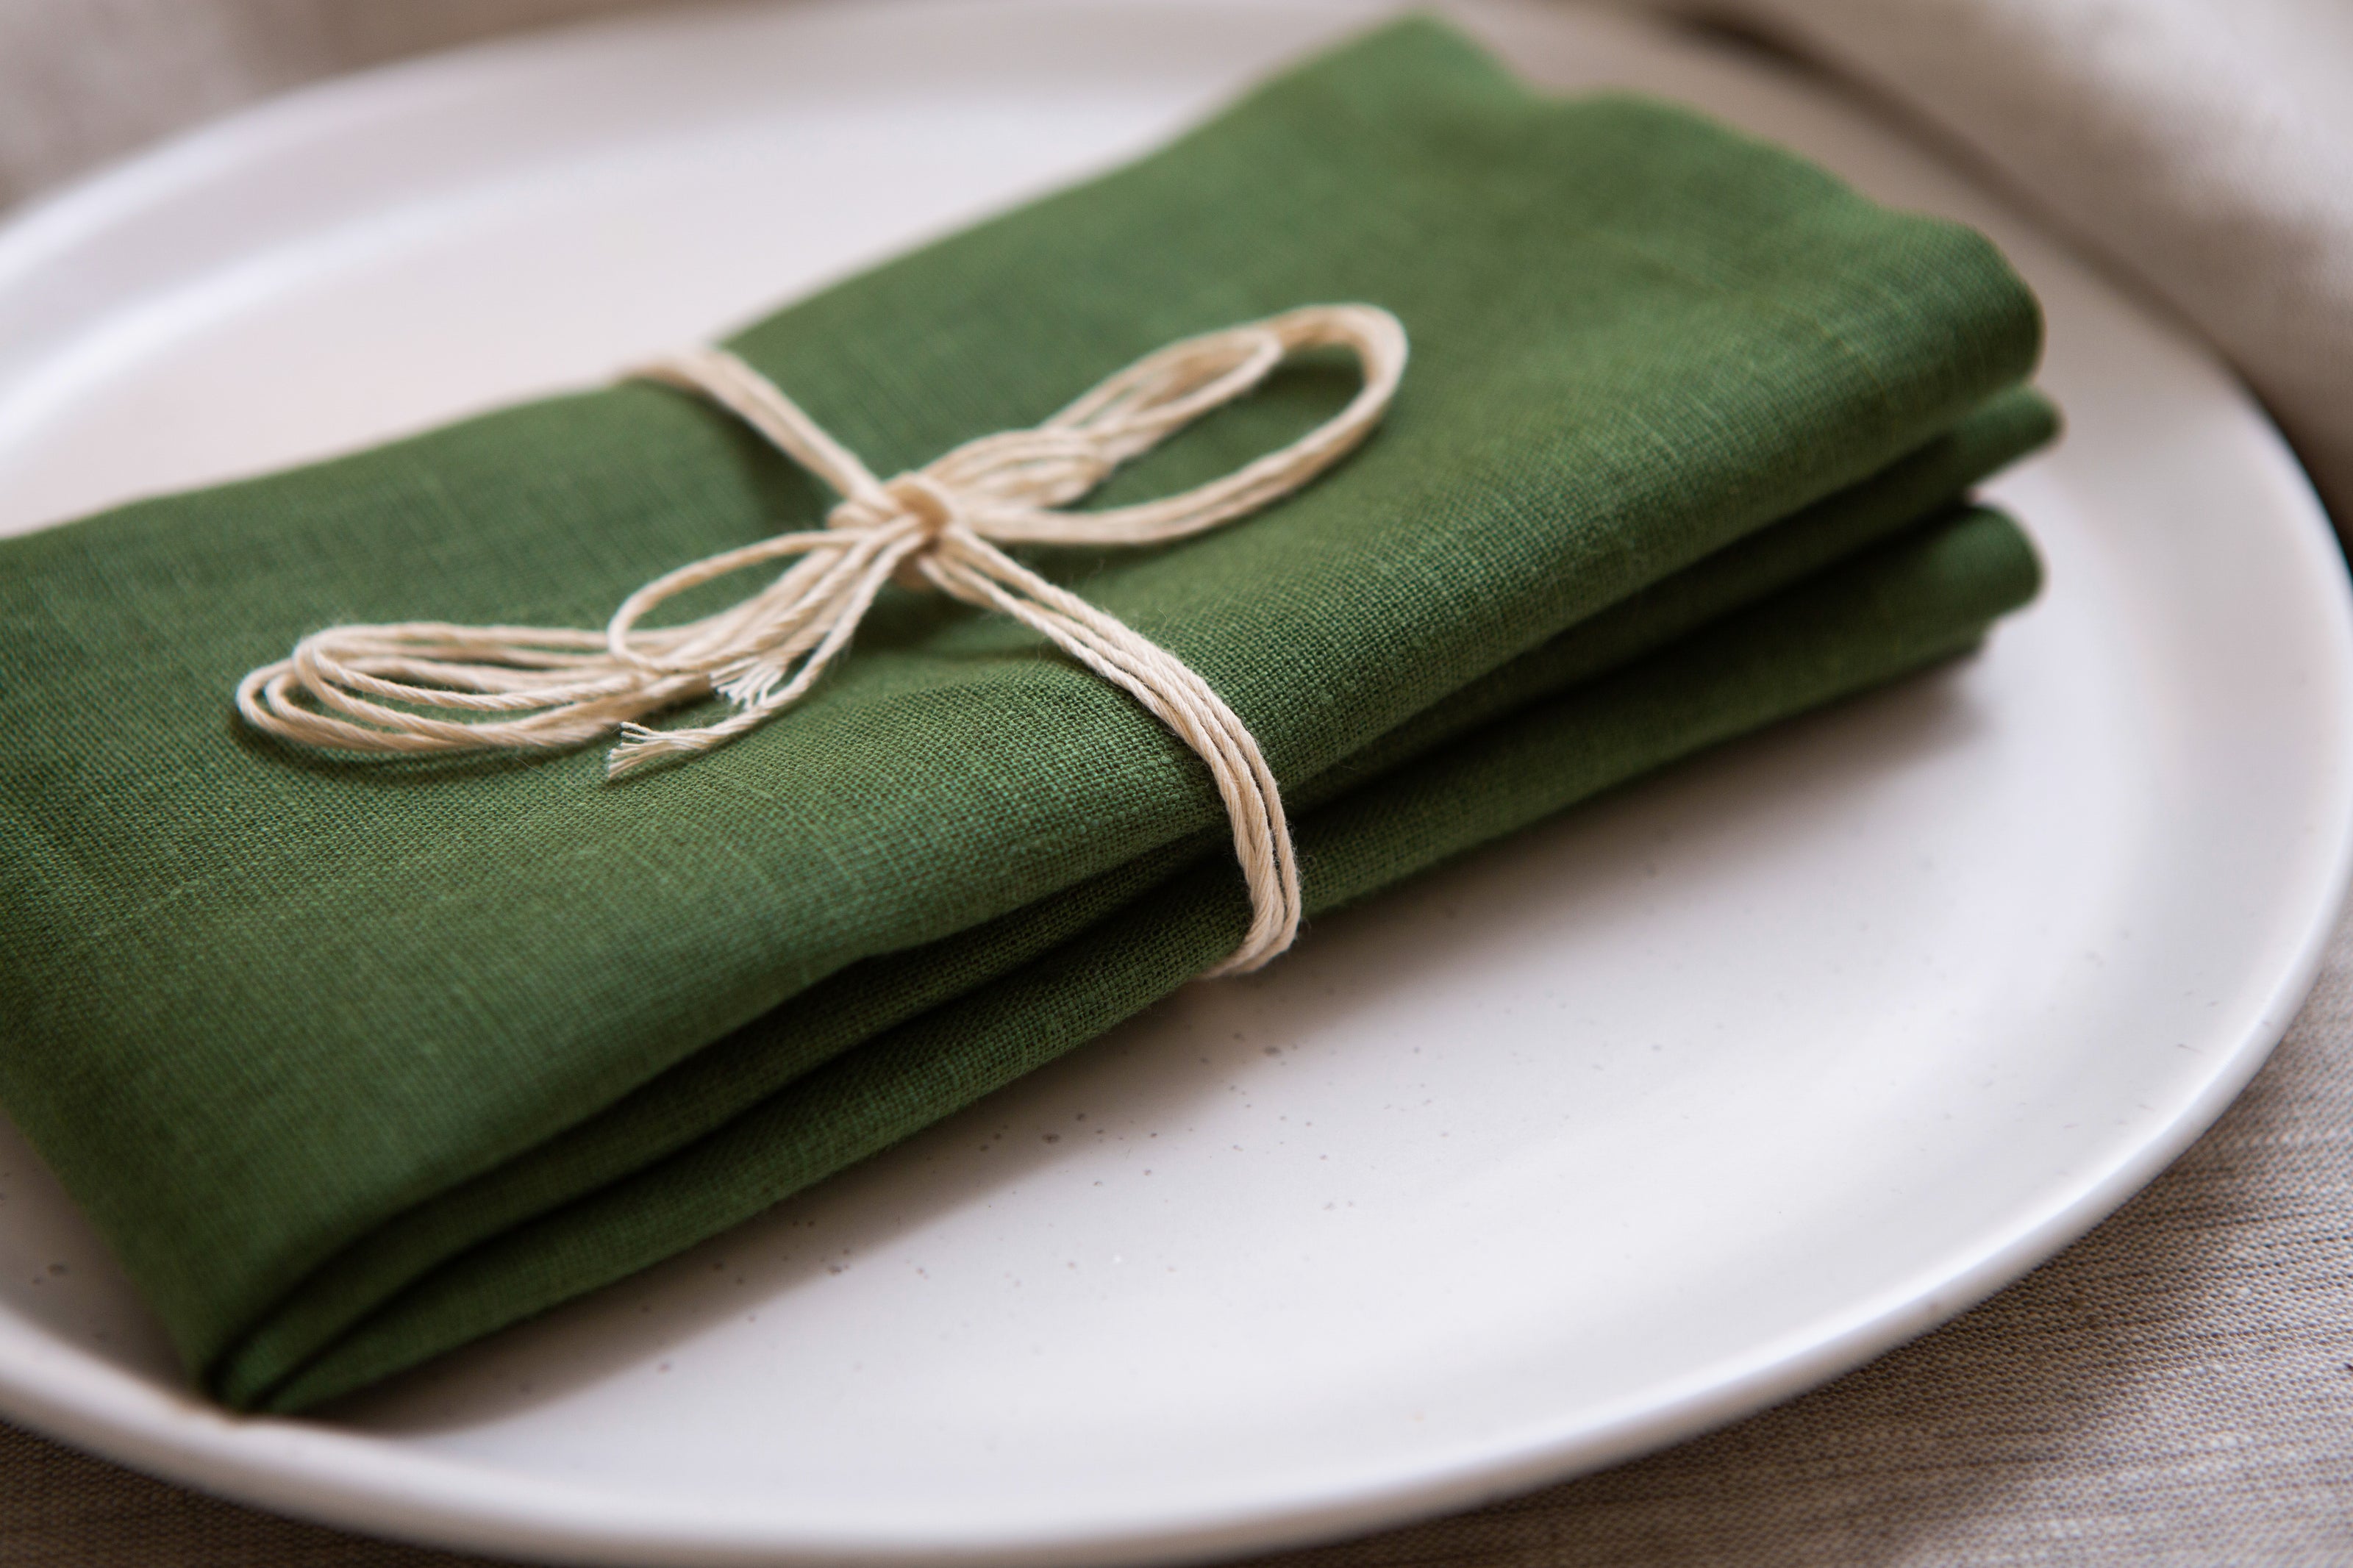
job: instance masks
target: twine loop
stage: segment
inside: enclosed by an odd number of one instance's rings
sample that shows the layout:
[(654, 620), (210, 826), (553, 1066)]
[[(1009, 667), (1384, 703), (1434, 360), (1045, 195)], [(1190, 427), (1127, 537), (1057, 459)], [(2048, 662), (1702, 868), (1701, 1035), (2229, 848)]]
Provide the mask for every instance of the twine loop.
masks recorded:
[[(617, 778), (660, 759), (692, 757), (759, 726), (802, 697), (845, 647), (884, 583), (940, 593), (1020, 621), (1145, 707), (1208, 764), (1230, 821), (1254, 913), (1244, 944), (1212, 973), (1254, 970), (1292, 943), (1301, 916), (1298, 874), (1277, 784), (1247, 728), (1202, 678), (1168, 652), (1012, 559), (998, 545), (1140, 546), (1189, 536), (1248, 515), (1294, 491), (1356, 447), (1384, 415), (1407, 362), (1406, 333), (1392, 314), (1364, 304), (1312, 306), (1172, 343), (1118, 372), (1036, 427), (979, 437), (918, 468), (881, 481), (772, 382), (731, 352), (705, 347), (659, 360), (633, 374), (704, 396), (731, 411), (839, 495), (820, 529), (777, 535), (679, 567), (630, 594), (602, 631), (420, 622), (331, 627), (301, 638), (290, 658), (252, 670), (237, 686), (237, 704), (249, 724), (286, 740), (335, 750), (384, 752), (571, 747), (618, 731), (607, 773)], [(1345, 408), (1297, 440), (1189, 491), (1090, 513), (1062, 510), (1176, 430), (1253, 389), (1294, 353), (1345, 346), (1359, 360), (1364, 383)], [(639, 624), (668, 599), (725, 575), (784, 559), (793, 563), (759, 592), (698, 621), (650, 629)], [(735, 710), (708, 724), (661, 731), (638, 719), (715, 693)]]

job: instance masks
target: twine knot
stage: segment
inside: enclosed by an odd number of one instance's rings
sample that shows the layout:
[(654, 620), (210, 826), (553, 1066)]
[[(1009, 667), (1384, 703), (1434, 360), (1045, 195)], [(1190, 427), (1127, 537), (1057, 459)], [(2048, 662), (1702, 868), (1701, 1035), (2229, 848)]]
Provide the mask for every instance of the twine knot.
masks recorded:
[[(922, 472), (902, 473), (883, 484), (883, 492), (900, 514), (923, 530), (928, 537), (935, 537), (940, 531), (957, 520), (960, 512), (956, 498), (935, 480)], [(827, 526), (832, 528), (864, 526), (862, 510), (847, 503), (838, 505), (828, 514)]]
[(942, 532), (962, 521), (964, 513), (958, 497), (936, 479), (921, 471), (902, 473), (882, 483), (881, 500), (839, 502), (827, 513), (826, 527), (837, 530), (871, 530), (902, 522), (913, 526), (920, 537), (916, 548), (892, 571), (892, 582), (914, 592), (933, 592), (935, 586), (918, 566), (923, 552), (936, 547)]
[[(707, 347), (658, 361), (634, 374), (706, 396), (734, 414), (839, 494), (821, 530), (780, 534), (677, 568), (629, 595), (603, 631), (421, 623), (336, 626), (302, 637), (289, 658), (249, 672), (236, 695), (247, 721), (285, 740), (344, 751), (412, 752), (573, 746), (618, 731), (607, 773), (617, 778), (659, 759), (691, 757), (759, 726), (803, 696), (846, 645), (885, 582), (941, 593), (1021, 621), (1148, 710), (1207, 763), (1230, 820), (1254, 914), (1244, 944), (1212, 973), (1253, 970), (1291, 944), (1301, 916), (1297, 870), (1277, 785), (1249, 731), (1203, 679), (1171, 654), (1008, 556), (998, 544), (1144, 545), (1185, 537), (1243, 517), (1297, 489), (1358, 446), (1385, 413), (1407, 361), (1406, 333), (1390, 313), (1361, 303), (1308, 307), (1170, 344), (1120, 371), (1035, 428), (987, 435), (883, 482), (759, 372), (728, 351)], [(1192, 491), (1092, 513), (1062, 510), (1176, 430), (1253, 389), (1295, 352), (1345, 346), (1359, 359), (1364, 384), (1345, 409), (1298, 439)], [(768, 585), (726, 609), (681, 626), (645, 629), (639, 622), (666, 600), (720, 576), (788, 557), (797, 559)], [(735, 710), (706, 725), (658, 731), (637, 721), (645, 715), (715, 693)]]

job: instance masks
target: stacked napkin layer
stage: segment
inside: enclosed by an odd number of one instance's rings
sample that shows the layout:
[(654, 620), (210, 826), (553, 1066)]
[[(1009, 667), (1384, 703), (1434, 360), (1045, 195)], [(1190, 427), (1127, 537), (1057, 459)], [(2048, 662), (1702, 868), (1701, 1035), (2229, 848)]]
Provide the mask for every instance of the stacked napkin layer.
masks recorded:
[[(286, 750), (239, 730), (227, 699), (237, 677), (322, 624), (415, 619), (587, 626), (667, 567), (820, 518), (830, 498), (723, 415), (663, 388), (628, 385), (518, 408), (324, 466), (132, 507), (0, 547), (0, 1098), (113, 1245), (199, 1379), (228, 1403), (293, 1409), (362, 1385), (662, 1258), (945, 1114), (1147, 1005), (1229, 951), (1247, 916), (1216, 797), (1196, 760), (1129, 700), (1010, 624), (912, 594), (887, 601), (811, 701), (692, 764), (608, 785), (600, 749), (556, 758), (350, 759)], [(1365, 300), (1405, 321), (1415, 358), (1384, 429), (1313, 488), (1248, 521), (1164, 551), (1038, 563), (1201, 672), (1256, 735), (1292, 801), (1312, 916), (1680, 755), (1961, 651), (2035, 589), (2033, 554), (2004, 519), (1959, 504), (1969, 483), (2049, 437), (2050, 411), (2019, 387), (2039, 344), (2033, 300), (1978, 236), (1875, 207), (1810, 165), (1670, 108), (1625, 98), (1543, 100), (1442, 27), (1411, 21), (1282, 77), (1162, 153), (834, 288), (754, 327), (731, 343), (884, 475), (986, 432), (1032, 424), (1114, 368), (1170, 340), (1307, 302)], [(1308, 362), (1139, 462), (1099, 493), (1107, 505), (1199, 483), (1313, 426), (1354, 390), (1352, 371)]]

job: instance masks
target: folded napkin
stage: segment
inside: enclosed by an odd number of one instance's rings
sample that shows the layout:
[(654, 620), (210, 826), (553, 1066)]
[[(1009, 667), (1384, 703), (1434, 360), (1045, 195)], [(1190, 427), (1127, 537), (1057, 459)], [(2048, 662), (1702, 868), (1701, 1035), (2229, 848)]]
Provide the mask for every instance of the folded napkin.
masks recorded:
[[(831, 498), (725, 416), (667, 388), (630, 384), (515, 408), (318, 467), (135, 506), (0, 546), (0, 1100), (101, 1229), (202, 1384), (228, 1404), (298, 1409), (364, 1384), (666, 1256), (935, 1120), (1145, 1005), (1229, 952), (1248, 915), (1219, 802), (1193, 755), (1124, 696), (1005, 619), (894, 590), (811, 700), (717, 752), (612, 784), (599, 747), (551, 757), (350, 758), (286, 747), (241, 728), (227, 700), (238, 676), (328, 623), (416, 619), (598, 626), (627, 592), (675, 564), (820, 519)], [(2033, 300), (1978, 236), (1873, 205), (1815, 168), (1672, 108), (1623, 97), (1544, 100), (1440, 26), (1393, 25), (1273, 82), (1166, 150), (799, 302), (731, 342), (880, 474), (918, 466), (972, 436), (1033, 424), (1113, 369), (1173, 339), (1313, 301), (1366, 300), (1404, 321), (1415, 357), (1380, 433), (1314, 486), (1245, 522), (1162, 550), (1035, 562), (1199, 671), (1250, 727), (1292, 803), (1311, 917), (1682, 754), (1949, 656), (2034, 592), (2034, 556), (2006, 520), (1960, 503), (1970, 482), (2050, 436), (2051, 411), (2020, 386), (2039, 344)], [(1094, 498), (1108, 506), (1199, 483), (1318, 423), (1354, 391), (1353, 369), (1309, 360), (1136, 463)]]

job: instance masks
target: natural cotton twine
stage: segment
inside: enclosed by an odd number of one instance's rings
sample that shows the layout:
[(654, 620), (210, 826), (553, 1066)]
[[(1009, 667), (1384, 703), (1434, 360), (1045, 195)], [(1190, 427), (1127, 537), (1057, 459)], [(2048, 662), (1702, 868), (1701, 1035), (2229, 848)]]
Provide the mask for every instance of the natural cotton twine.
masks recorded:
[[(1254, 971), (1292, 944), (1302, 914), (1297, 868), (1277, 784), (1252, 736), (1214, 689), (1176, 657), (1006, 555), (997, 544), (1145, 545), (1187, 537), (1244, 517), (1296, 490), (1362, 443), (1387, 409), (1407, 362), (1407, 336), (1394, 315), (1369, 305), (1312, 306), (1173, 343), (1120, 371), (1039, 426), (971, 440), (921, 468), (882, 482), (770, 381), (732, 353), (709, 347), (659, 361), (634, 374), (703, 395), (730, 410), (841, 495), (822, 530), (784, 534), (681, 566), (628, 595), (603, 631), (419, 622), (331, 627), (301, 639), (290, 658), (253, 670), (237, 686), (237, 703), (251, 725), (293, 742), (346, 751), (406, 752), (571, 747), (618, 730), (608, 775), (710, 750), (760, 725), (803, 696), (846, 645), (885, 582), (934, 590), (1020, 620), (1145, 707), (1206, 762), (1228, 814), (1254, 912), (1244, 943), (1210, 973)], [(1361, 362), (1364, 385), (1343, 411), (1294, 442), (1197, 489), (1146, 503), (1092, 512), (1060, 510), (1178, 429), (1253, 389), (1293, 353), (1321, 347), (1348, 347)], [(799, 557), (762, 591), (700, 621), (648, 630), (637, 623), (672, 595), (746, 567)], [(655, 731), (636, 720), (715, 692), (736, 710), (710, 725)]]

